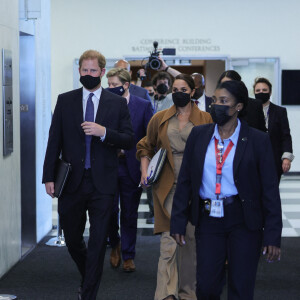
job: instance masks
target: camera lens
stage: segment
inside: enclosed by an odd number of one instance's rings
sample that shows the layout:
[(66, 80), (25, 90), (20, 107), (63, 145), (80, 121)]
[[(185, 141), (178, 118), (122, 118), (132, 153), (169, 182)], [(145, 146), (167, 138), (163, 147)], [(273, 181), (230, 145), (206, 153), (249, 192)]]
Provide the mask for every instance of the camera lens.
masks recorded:
[(155, 58), (156, 59), (152, 59), (149, 64), (150, 64), (150, 68), (154, 70), (156, 70), (160, 68), (161, 67), (161, 63), (160, 60), (159, 60)]

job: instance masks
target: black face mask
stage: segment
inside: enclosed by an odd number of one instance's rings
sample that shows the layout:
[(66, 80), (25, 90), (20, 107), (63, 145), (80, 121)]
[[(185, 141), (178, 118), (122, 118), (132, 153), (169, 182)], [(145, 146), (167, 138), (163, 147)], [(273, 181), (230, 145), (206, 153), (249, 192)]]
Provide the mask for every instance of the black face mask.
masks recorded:
[(261, 100), (263, 104), (267, 102), (270, 98), (270, 93), (257, 93), (256, 95), (255, 93), (255, 98)]
[(98, 86), (99, 85), (101, 81), (100, 76), (98, 77), (94, 77), (90, 75), (80, 76), (80, 81), (85, 88), (89, 90), (91, 90)]
[(108, 92), (109, 90), (110, 92), (115, 94), (121, 96), (125, 93), (125, 88), (124, 90), (123, 86), (120, 86), (112, 88), (107, 88)]
[(167, 93), (168, 89), (168, 86), (166, 84), (162, 83), (160, 84), (156, 87), (156, 89), (159, 94), (163, 94)]
[(154, 96), (154, 92), (150, 93), (148, 93), (150, 97)]
[(185, 106), (191, 101), (190, 94), (181, 92), (174, 92), (176, 93), (172, 93), (172, 98), (175, 106), (179, 107), (183, 107)]
[(197, 88), (197, 90), (196, 88), (193, 96), (193, 99), (198, 100), (203, 94), (203, 90), (201, 88)]
[(211, 106), (211, 111), (210, 113), (214, 122), (215, 123), (220, 126), (222, 126), (228, 122), (233, 116), (229, 116), (228, 112), (231, 107), (226, 105), (220, 105), (214, 104), (212, 105)]

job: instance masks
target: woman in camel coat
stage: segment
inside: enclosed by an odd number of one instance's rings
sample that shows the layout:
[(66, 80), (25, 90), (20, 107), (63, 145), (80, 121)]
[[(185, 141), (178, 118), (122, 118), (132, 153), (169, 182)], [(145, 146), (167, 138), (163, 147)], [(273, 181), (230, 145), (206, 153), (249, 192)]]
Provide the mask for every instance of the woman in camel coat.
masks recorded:
[(141, 169), (142, 173), (141, 182), (143, 185), (147, 185), (147, 170), (149, 162), (157, 150), (163, 148), (167, 150), (167, 157), (158, 181), (153, 186), (154, 214), (155, 219), (154, 230), (155, 234), (161, 234), (160, 255), (158, 266), (157, 283), (155, 295), (155, 300), (172, 299), (196, 299), (195, 291), (196, 273), (196, 257), (195, 248), (194, 227), (188, 223), (187, 230), (188, 234), (187, 244), (182, 247), (177, 247), (176, 243), (170, 235), (170, 217), (177, 179), (181, 164), (186, 141), (192, 128), (201, 124), (213, 123), (210, 114), (202, 111), (195, 105), (191, 101), (195, 87), (192, 77), (184, 74), (179, 74), (175, 79), (172, 90), (172, 96), (174, 105), (167, 109), (159, 112), (154, 115), (150, 121), (147, 130), (147, 134), (137, 145), (137, 158), (141, 160)]

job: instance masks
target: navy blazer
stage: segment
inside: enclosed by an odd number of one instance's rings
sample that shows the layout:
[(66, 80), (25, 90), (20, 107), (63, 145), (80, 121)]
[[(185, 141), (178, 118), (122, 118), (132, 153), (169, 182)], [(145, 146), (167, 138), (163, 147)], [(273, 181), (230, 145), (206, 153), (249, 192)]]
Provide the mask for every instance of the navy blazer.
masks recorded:
[[(235, 182), (243, 208), (245, 223), (250, 230), (256, 230), (264, 228), (264, 245), (269, 245), (280, 246), (282, 223), (281, 206), (280, 197), (272, 150), (270, 140), (267, 134), (250, 127), (244, 122), (242, 122), (236, 150), (233, 163), (233, 173)], [(208, 145), (213, 135), (215, 124), (208, 124), (193, 128), (187, 141), (182, 164), (178, 179), (176, 191), (173, 200), (173, 204), (171, 220), (171, 234), (185, 234), (185, 230), (188, 218), (193, 225), (197, 225), (201, 215), (200, 210), (199, 190), (201, 185), (202, 179), (204, 162)]]
[(148, 101), (136, 96), (130, 94), (130, 100), (129, 98), (128, 108), (130, 113), (133, 129), (135, 136), (135, 146), (129, 150), (126, 150), (125, 153), (128, 169), (131, 179), (138, 185), (140, 181), (141, 177), (140, 166), (140, 162), (136, 158), (136, 144), (146, 135), (147, 129), (148, 124), (153, 115), (153, 112), (151, 102)]
[[(54, 182), (55, 167), (61, 153), (65, 161), (71, 163), (72, 167), (72, 171), (65, 187), (65, 191), (71, 193), (75, 192), (81, 182), (84, 173), (85, 161), (85, 135), (81, 125), (83, 122), (82, 88), (59, 95), (53, 116), (50, 130), (43, 171), (43, 183), (50, 182)], [(132, 128), (129, 111), (125, 99), (102, 89), (98, 110), (94, 122), (106, 127), (106, 136), (103, 143), (99, 137), (93, 136), (91, 143), (91, 170), (94, 186), (103, 194), (115, 194), (117, 186), (118, 166), (118, 149), (130, 149), (134, 144), (134, 134)]]
[(213, 100), (212, 98), (205, 95), (205, 106), (206, 112), (210, 113), (211, 109), (211, 104)]
[(246, 114), (241, 118), (246, 121), (249, 126), (260, 130), (266, 132), (265, 121), (262, 104), (261, 100), (257, 99), (249, 98), (248, 101), (246, 108)]
[(281, 158), (284, 152), (288, 152), (293, 153), (292, 144), (292, 139), (290, 134), (289, 121), (288, 121), (286, 108), (270, 103), (269, 110), (268, 132), (270, 137), (275, 160), (276, 168), (279, 177), (283, 174), (282, 166), (282, 162)]
[(133, 95), (134, 95), (149, 101), (151, 102), (151, 99), (149, 95), (147, 90), (144, 88), (137, 86), (133, 84), (130, 84), (129, 91), (130, 94)]

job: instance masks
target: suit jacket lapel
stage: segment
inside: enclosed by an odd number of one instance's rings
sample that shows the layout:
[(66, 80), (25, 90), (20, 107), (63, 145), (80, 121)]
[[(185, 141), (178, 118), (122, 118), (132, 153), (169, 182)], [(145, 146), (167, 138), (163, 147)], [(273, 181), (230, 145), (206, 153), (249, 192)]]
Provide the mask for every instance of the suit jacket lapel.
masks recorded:
[(130, 113), (132, 124), (134, 124), (134, 122), (136, 114), (135, 114), (137, 106), (136, 107), (136, 103), (134, 97), (130, 96), (129, 102), (128, 104), (128, 108)]
[(74, 98), (74, 102), (73, 109), (75, 117), (76, 126), (78, 129), (81, 136), (83, 137), (85, 136), (82, 128), (81, 125), (84, 121), (83, 112), (83, 103), (82, 96), (83, 98), (82, 88), (81, 88), (76, 91), (78, 91), (75, 97)]
[(269, 115), (268, 124), (268, 131), (272, 130), (272, 126), (274, 122), (273, 119), (274, 121), (275, 115), (275, 108), (274, 104), (270, 102), (268, 114)]
[(107, 109), (111, 106), (105, 104), (108, 100), (109, 102), (109, 92), (108, 92), (102, 88), (101, 94), (99, 102), (98, 109), (96, 114), (95, 123), (102, 125), (104, 117), (105, 117)]
[(233, 174), (235, 175), (237, 171), (239, 164), (244, 154), (248, 141), (248, 125), (243, 121), (241, 121), (241, 126), (238, 140), (235, 153), (233, 164)]

